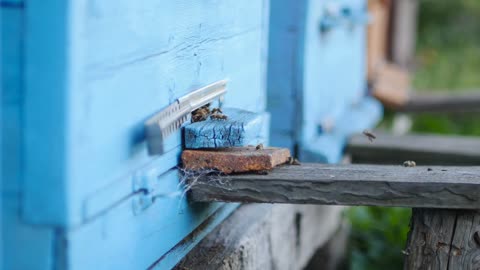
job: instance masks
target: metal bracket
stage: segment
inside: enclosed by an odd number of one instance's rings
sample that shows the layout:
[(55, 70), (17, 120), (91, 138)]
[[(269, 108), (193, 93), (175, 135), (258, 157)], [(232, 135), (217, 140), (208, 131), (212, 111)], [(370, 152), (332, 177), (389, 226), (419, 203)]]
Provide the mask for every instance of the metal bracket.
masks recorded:
[(178, 99), (172, 104), (167, 107), (163, 110), (156, 114), (145, 122), (145, 130), (149, 155), (163, 154), (165, 150), (164, 146), (165, 138), (181, 128), (182, 124), (186, 122), (190, 113), (196, 109), (211, 102), (216, 99), (222, 99), (226, 91), (226, 86), (227, 80), (221, 80), (194, 91)]

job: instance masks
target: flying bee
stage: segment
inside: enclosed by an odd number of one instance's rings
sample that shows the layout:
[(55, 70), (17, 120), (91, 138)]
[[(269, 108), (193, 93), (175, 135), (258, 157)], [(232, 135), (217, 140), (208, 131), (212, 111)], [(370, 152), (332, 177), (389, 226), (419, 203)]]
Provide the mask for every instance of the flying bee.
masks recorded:
[(262, 143), (261, 143), (256, 146), (256, 150), (260, 150), (264, 149), (264, 147)]
[(403, 164), (404, 167), (414, 167), (416, 166), (416, 162), (414, 161), (408, 160), (409, 161), (405, 161)]
[(364, 130), (363, 133), (368, 139), (371, 142), (373, 142), (374, 139), (376, 139), (376, 135), (372, 133), (372, 132), (368, 130)]
[(225, 115), (220, 113), (214, 113), (216, 114), (211, 114), (210, 117), (210, 119), (215, 120), (226, 120), (229, 118)]
[(287, 161), (288, 164), (291, 165), (300, 165), (302, 164), (298, 161), (299, 160), (293, 157), (289, 157)]
[(218, 113), (223, 114), (223, 111), (219, 108), (213, 108), (211, 111), (212, 114), (217, 114)]

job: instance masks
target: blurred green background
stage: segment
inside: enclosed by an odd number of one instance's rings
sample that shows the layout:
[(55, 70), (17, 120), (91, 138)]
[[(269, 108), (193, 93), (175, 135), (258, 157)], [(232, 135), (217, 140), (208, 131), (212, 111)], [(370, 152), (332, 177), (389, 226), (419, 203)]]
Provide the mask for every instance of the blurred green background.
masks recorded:
[[(419, 91), (459, 91), (480, 88), (480, 0), (420, 0), (416, 58), (416, 71), (414, 75), (414, 90)], [(403, 269), (403, 256), (402, 251), (405, 247), (411, 210), (404, 208), (352, 207), (345, 214), (351, 225), (351, 232), (348, 255), (348, 265), (351, 270)], [(452, 114), (440, 113), (424, 113), (411, 115), (413, 123), (412, 132), (421, 132), (466, 135), (480, 135), (480, 121), (476, 120), (477, 116), (473, 113)], [(386, 116), (382, 126), (389, 126), (393, 112), (386, 112)]]

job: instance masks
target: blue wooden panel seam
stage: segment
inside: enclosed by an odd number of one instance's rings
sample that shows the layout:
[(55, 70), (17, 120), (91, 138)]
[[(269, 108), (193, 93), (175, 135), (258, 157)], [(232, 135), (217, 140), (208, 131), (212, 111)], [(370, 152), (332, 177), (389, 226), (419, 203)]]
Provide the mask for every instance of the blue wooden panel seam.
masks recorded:
[(64, 224), (67, 216), (68, 203), (67, 198), (67, 152), (67, 121), (68, 117), (67, 88), (70, 69), (68, 63), (69, 48), (68, 44), (69, 10), (70, 1), (31, 1), (25, 13), (26, 31), (25, 64), (24, 143), (25, 154), (24, 163), (24, 192), (23, 217), (27, 222), (49, 224)]
[[(272, 115), (271, 124), (272, 145), (279, 146), (289, 147), (293, 154), (295, 140), (300, 130), (301, 114), (297, 113), (302, 104), (301, 99), (303, 64), (303, 60), (304, 56), (303, 52), (305, 29), (307, 1), (271, 1), (271, 7), (270, 20), (268, 70), (268, 78), (267, 89), (268, 93), (267, 106)], [(284, 136), (276, 136), (276, 134), (284, 134)]]
[(0, 8), (24, 8), (24, 4), (23, 0), (1, 0), (0, 3)]

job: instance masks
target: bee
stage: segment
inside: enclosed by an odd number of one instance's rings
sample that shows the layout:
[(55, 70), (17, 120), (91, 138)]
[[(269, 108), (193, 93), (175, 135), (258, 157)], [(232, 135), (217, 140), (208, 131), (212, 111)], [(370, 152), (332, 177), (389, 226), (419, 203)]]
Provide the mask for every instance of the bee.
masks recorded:
[(210, 117), (210, 119), (215, 120), (226, 120), (229, 118), (225, 115), (220, 113), (214, 113), (216, 114), (211, 114)]
[(363, 133), (368, 139), (371, 142), (373, 142), (374, 139), (376, 139), (376, 137), (372, 132), (368, 130), (364, 130)]
[(260, 150), (264, 149), (264, 147), (262, 143), (261, 143), (256, 146), (256, 150)]
[(293, 157), (289, 157), (287, 161), (288, 164), (291, 165), (300, 165), (302, 164), (298, 161), (299, 160)]
[(210, 103), (207, 103), (207, 104), (199, 108), (207, 111), (210, 113)]
[(210, 104), (207, 104), (191, 112), (191, 123), (203, 121), (207, 120), (207, 119), (210, 114), (211, 113), (209, 108)]
[(206, 110), (202, 108), (196, 110), (191, 113), (191, 121), (192, 123), (197, 122), (204, 121), (208, 118), (209, 112)]
[(217, 114), (218, 113), (223, 114), (223, 111), (219, 108), (213, 108), (211, 111), (212, 114)]
[(403, 164), (404, 167), (414, 167), (416, 166), (416, 162), (414, 161), (408, 160), (409, 161), (405, 161)]

